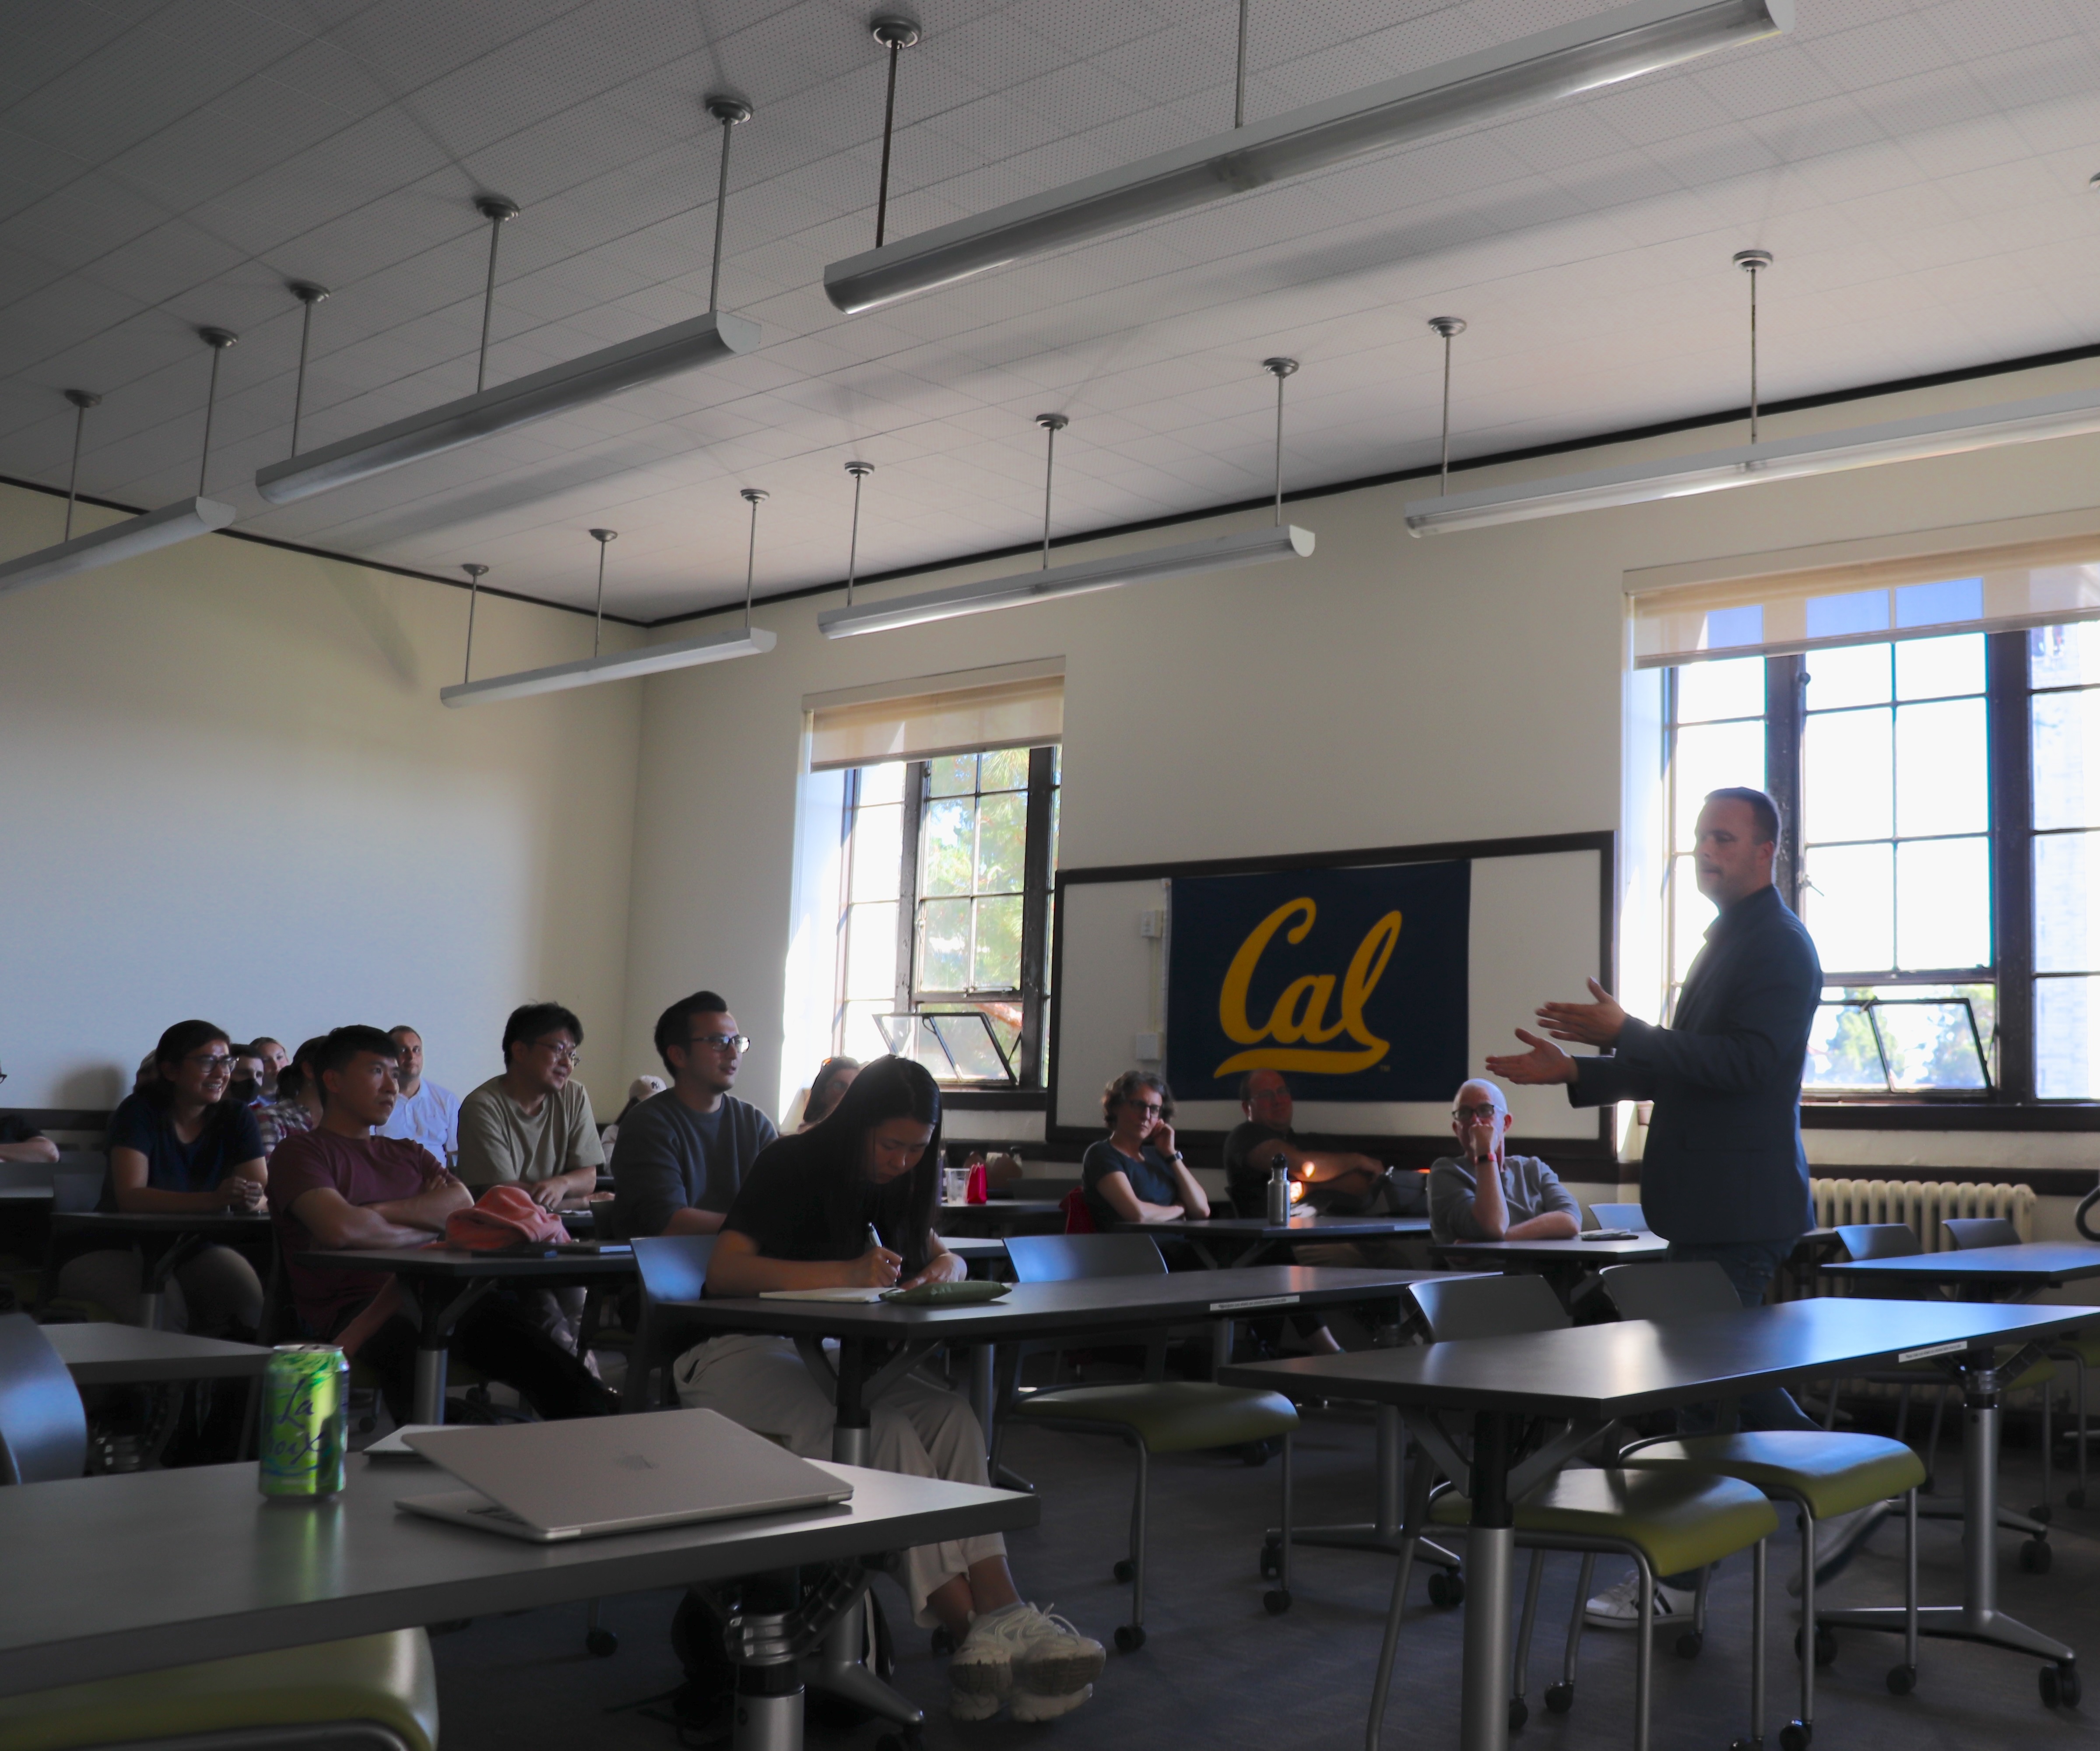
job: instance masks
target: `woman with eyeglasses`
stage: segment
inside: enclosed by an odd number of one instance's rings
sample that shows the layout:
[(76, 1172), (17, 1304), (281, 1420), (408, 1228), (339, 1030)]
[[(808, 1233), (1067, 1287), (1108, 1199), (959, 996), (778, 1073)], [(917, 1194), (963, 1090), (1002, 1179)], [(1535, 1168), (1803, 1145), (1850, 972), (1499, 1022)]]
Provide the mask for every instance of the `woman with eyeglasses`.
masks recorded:
[[(100, 1208), (130, 1213), (261, 1212), (267, 1172), (254, 1120), (247, 1109), (227, 1099), (234, 1057), (227, 1033), (205, 1021), (179, 1022), (162, 1034), (154, 1054), (157, 1074), (116, 1109), (107, 1138), (108, 1170)], [(252, 1340), (261, 1322), (263, 1290), (255, 1268), (240, 1253), (222, 1245), (203, 1247), (177, 1267), (166, 1286), (161, 1321), (165, 1328)], [(138, 1322), (144, 1267), (139, 1250), (112, 1249), (75, 1257), (60, 1272), (60, 1299), (96, 1303), (121, 1324)]]
[[(822, 1124), (765, 1148), (730, 1206), (710, 1259), (704, 1292), (712, 1296), (752, 1297), (769, 1290), (854, 1286), (880, 1289), (963, 1278), (966, 1268), (933, 1232), (940, 1161), (941, 1094), (929, 1072), (913, 1062), (889, 1056), (867, 1065)], [(960, 1720), (987, 1720), (1008, 1702), (1017, 1721), (1047, 1721), (1087, 1701), (1104, 1661), (1101, 1643), (1021, 1599), (998, 1534), (907, 1549), (899, 1576), (920, 1627), (943, 1627), (958, 1644), (950, 1666), (951, 1713)], [(682, 1405), (713, 1409), (810, 1458), (831, 1457), (835, 1404), (812, 1380), (791, 1339), (731, 1334), (705, 1342), (678, 1359), (673, 1372)], [(880, 1470), (985, 1486), (988, 1482), (984, 1432), (966, 1402), (958, 1396), (907, 1375), (871, 1405), (871, 1462)]]
[(1097, 1230), (1109, 1233), (1122, 1224), (1206, 1219), (1211, 1213), (1207, 1199), (1177, 1146), (1171, 1121), (1176, 1106), (1163, 1078), (1152, 1073), (1132, 1070), (1113, 1079), (1104, 1090), (1102, 1107), (1110, 1135), (1090, 1146), (1083, 1159), (1081, 1178), (1087, 1207)]
[(840, 1056), (826, 1059), (818, 1067), (809, 1089), (799, 1132), (811, 1130), (829, 1115), (848, 1090), (861, 1069), (859, 1061), (850, 1056)]

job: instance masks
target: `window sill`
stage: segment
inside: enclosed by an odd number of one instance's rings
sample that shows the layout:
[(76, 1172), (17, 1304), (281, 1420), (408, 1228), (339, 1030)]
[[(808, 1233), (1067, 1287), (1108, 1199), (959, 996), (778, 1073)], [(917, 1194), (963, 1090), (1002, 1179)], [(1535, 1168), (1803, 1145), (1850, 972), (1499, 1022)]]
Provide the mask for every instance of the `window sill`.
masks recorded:
[(2100, 1132), (2100, 1102), (2020, 1105), (1995, 1101), (1955, 1100), (1943, 1101), (1904, 1100), (1825, 1102), (1803, 1100), (1800, 1119), (1803, 1129), (1868, 1131), (1934, 1131), (1977, 1132)]
[(959, 1110), (1048, 1111), (1048, 1092), (1039, 1089), (994, 1088), (942, 1086), (940, 1091), (944, 1108)]

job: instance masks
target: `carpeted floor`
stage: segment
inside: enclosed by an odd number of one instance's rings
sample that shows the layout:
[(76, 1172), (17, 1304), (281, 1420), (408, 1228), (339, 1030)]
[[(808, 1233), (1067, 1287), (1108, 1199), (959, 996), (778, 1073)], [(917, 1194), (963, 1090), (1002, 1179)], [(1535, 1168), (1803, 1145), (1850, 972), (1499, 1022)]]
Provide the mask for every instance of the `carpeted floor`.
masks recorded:
[[(1298, 1553), (1292, 1610), (1279, 1618), (1265, 1613), (1256, 1564), (1260, 1531), (1276, 1517), (1277, 1468), (1248, 1469), (1229, 1456), (1156, 1460), (1148, 1645), (1128, 1656), (1113, 1652), (1092, 1703), (1060, 1722), (1039, 1727), (950, 1721), (943, 1668), (889, 1582), (878, 1582), (898, 1640), (898, 1687), (928, 1709), (928, 1744), (996, 1751), (1047, 1740), (1145, 1751), (1171, 1743), (1272, 1751), (1286, 1745), (1343, 1751), (1359, 1745), (1392, 1566), (1386, 1558), (1311, 1550)], [(677, 1596), (666, 1592), (604, 1601), (604, 1621), (621, 1639), (610, 1659), (586, 1653), (582, 1606), (479, 1620), (436, 1640), (446, 1751), (674, 1750), (677, 1735), (650, 1704), (680, 1681), (668, 1630)], [(2100, 1698), (2078, 1711), (2044, 1709), (2033, 1661), (1957, 1643), (1926, 1643), (1917, 1692), (1898, 1699), (1884, 1685), (1901, 1647), (1896, 1638), (1848, 1634), (1818, 1681), (1817, 1746), (1961, 1751), (2093, 1744)], [(1039, 1484), (1043, 1524), (1010, 1542), (1023, 1592), (1109, 1643), (1129, 1596), (1110, 1576), (1124, 1536), (1131, 1480), (1127, 1455), (1114, 1444), (1031, 1430), (1012, 1439), (1008, 1460)], [(1744, 1559), (1723, 1570), (1703, 1653), (1692, 1662), (1676, 1658), (1667, 1632), (1657, 1640), (1654, 1744), (1722, 1748), (1748, 1731), (1749, 1571)], [(1577, 1704), (1565, 1717), (1543, 1709), (1544, 1687), (1556, 1678), (1577, 1559), (1550, 1557), (1530, 1683), (1531, 1720), (1512, 1742), (1539, 1751), (1616, 1751), (1630, 1741), (1631, 1637), (1593, 1632), (1586, 1639)], [(2002, 1607), (2079, 1648), (2100, 1648), (2100, 1513), (2066, 1510), (2060, 1471), (2051, 1573), (2022, 1570), (2016, 1536), (2000, 1535)], [(1430, 1606), (1418, 1568), (1384, 1743), (1389, 1747), (1455, 1745), (1461, 1616)], [(1299, 1519), (1354, 1519), (1368, 1512), (1372, 1483), (1370, 1424), (1339, 1412), (1313, 1415), (1299, 1440)], [(1774, 1548), (1767, 1744), (1794, 1712), (1791, 1531)], [(1900, 1603), (1902, 1534), (1892, 1522), (1824, 1594), (1830, 1603)], [(1923, 1602), (1952, 1602), (1959, 1583), (1959, 1526), (1926, 1521), (1921, 1535)], [(2014, 1445), (2004, 1462), (2005, 1501), (2024, 1507), (2039, 1497), (2038, 1454)], [(811, 1722), (812, 1748), (871, 1748), (880, 1728), (836, 1729)], [(1940, 1500), (1959, 1492), (1957, 1463), (1943, 1459)]]

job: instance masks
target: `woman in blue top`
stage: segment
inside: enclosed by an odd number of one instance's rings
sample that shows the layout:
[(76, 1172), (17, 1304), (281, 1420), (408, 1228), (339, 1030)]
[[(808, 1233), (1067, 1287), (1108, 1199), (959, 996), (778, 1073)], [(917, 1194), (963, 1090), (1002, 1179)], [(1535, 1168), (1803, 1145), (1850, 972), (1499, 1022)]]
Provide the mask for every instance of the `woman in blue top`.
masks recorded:
[(1207, 1219), (1211, 1213), (1207, 1200), (1176, 1145), (1171, 1120), (1175, 1102), (1162, 1078), (1150, 1073), (1132, 1070), (1110, 1081), (1103, 1094), (1103, 1110), (1110, 1136), (1090, 1147), (1083, 1160), (1082, 1182), (1088, 1211), (1098, 1231), (1109, 1232), (1122, 1224)]
[[(105, 1211), (158, 1214), (260, 1212), (264, 1202), (266, 1167), (254, 1119), (247, 1108), (227, 1099), (234, 1057), (227, 1032), (205, 1021), (187, 1021), (163, 1034), (154, 1053), (156, 1074), (115, 1109), (108, 1137), (108, 1173), (101, 1206)], [(170, 1329), (252, 1339), (261, 1323), (263, 1288), (253, 1265), (229, 1246), (203, 1247), (176, 1268), (166, 1287), (161, 1322)], [(121, 1322), (137, 1322), (143, 1263), (136, 1249), (99, 1251), (72, 1259), (59, 1275), (60, 1295), (98, 1303)]]

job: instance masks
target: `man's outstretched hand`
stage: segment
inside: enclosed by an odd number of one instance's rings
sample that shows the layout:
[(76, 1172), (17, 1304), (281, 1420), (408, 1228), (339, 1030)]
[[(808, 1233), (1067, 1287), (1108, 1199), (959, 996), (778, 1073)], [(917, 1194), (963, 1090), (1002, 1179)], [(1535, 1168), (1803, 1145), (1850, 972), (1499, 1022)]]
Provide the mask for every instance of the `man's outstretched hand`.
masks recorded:
[(1520, 1055), (1488, 1056), (1485, 1062), (1489, 1074), (1518, 1084), (1573, 1083), (1577, 1078), (1576, 1061), (1554, 1044), (1520, 1027), (1515, 1030), (1517, 1038), (1532, 1049)]
[(1595, 979), (1586, 981), (1595, 1002), (1586, 1003), (1546, 1002), (1536, 1011), (1538, 1021), (1554, 1039), (1604, 1048), (1614, 1046), (1626, 1021), (1626, 1012)]

